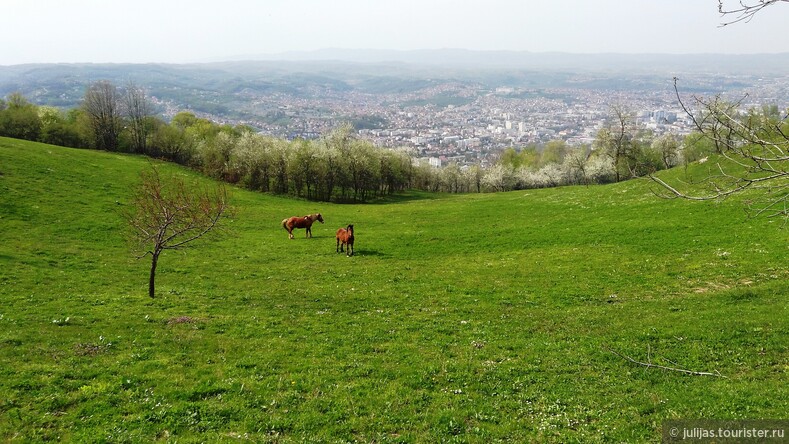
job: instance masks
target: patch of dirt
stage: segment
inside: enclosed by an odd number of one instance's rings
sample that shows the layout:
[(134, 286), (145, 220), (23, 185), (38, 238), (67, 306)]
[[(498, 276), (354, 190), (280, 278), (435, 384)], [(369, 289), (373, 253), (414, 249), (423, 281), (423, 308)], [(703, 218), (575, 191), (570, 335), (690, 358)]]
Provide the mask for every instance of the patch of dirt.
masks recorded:
[(197, 322), (197, 320), (189, 316), (178, 316), (180, 317), (176, 317), (168, 319), (167, 322), (168, 325), (181, 324), (191, 324)]

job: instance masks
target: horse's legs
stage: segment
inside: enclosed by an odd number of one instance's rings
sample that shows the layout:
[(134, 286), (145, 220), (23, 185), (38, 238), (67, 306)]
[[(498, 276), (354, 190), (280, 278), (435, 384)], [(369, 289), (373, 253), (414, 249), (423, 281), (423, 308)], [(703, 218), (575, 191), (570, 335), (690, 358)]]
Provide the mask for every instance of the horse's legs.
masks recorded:
[(312, 227), (308, 227), (310, 226), (306, 227), (305, 237), (312, 237), (311, 228)]

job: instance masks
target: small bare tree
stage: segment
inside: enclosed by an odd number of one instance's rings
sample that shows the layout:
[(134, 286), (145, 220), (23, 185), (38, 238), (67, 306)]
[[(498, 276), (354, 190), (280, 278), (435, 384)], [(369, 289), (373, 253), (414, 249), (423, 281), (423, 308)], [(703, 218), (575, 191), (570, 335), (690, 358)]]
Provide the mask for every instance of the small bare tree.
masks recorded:
[(147, 120), (152, 113), (150, 103), (146, 96), (145, 91), (130, 80), (126, 87), (123, 102), (126, 114), (128, 118), (132, 147), (133, 151), (139, 153), (147, 153), (147, 141), (150, 130)]
[(594, 142), (595, 148), (600, 149), (603, 154), (611, 159), (613, 163), (616, 183), (620, 181), (623, 171), (632, 177), (636, 177), (636, 137), (637, 129), (635, 116), (633, 112), (622, 105), (616, 104), (610, 106), (610, 113), (608, 126), (599, 131)]
[(150, 255), (152, 259), (149, 278), (149, 295), (152, 299), (155, 294), (155, 275), (159, 257), (163, 251), (181, 249), (210, 232), (218, 225), (222, 216), (227, 214), (229, 210), (227, 192), (224, 186), (218, 185), (213, 189), (187, 186), (182, 179), (174, 177), (163, 179), (156, 168), (152, 167), (150, 171), (141, 172), (141, 181), (123, 215), (131, 229), (139, 251), (145, 252), (138, 259)]
[(759, 190), (748, 203), (753, 216), (783, 217), (789, 220), (789, 122), (787, 116), (776, 116), (753, 110), (746, 112), (739, 109), (742, 99), (734, 103), (724, 100), (719, 95), (711, 99), (693, 96), (697, 113), (692, 112), (680, 96), (675, 77), (674, 86), (679, 103), (702, 136), (712, 140), (720, 156), (712, 172), (701, 182), (703, 190), (693, 187), (688, 191), (681, 190), (652, 175), (652, 179), (669, 192), (665, 197), (678, 197), (694, 200), (706, 200), (719, 199), (749, 189)]
[(723, 22), (720, 26), (725, 26), (742, 21), (747, 22), (751, 20), (755, 14), (767, 7), (782, 2), (789, 2), (789, 0), (753, 0), (747, 1), (743, 0), (739, 0), (736, 6), (732, 8), (725, 7), (723, 0), (719, 0), (718, 9), (721, 16), (731, 20)]
[(82, 107), (88, 117), (96, 148), (111, 151), (117, 151), (119, 144), (119, 136), (122, 126), (121, 122), (120, 101), (118, 90), (111, 82), (103, 80), (93, 83), (88, 87), (83, 100)]

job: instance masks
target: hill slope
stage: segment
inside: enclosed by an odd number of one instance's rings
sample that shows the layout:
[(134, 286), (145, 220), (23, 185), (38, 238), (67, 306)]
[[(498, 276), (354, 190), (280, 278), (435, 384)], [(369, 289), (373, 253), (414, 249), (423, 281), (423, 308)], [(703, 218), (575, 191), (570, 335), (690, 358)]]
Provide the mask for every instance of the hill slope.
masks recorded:
[[(156, 299), (146, 297), (147, 261), (137, 261), (128, 249), (118, 212), (148, 161), (138, 157), (70, 149), (0, 138), (0, 359), (9, 365), (0, 366), (0, 435), (1, 439), (141, 441), (171, 438), (184, 442), (248, 438), (259, 442), (342, 441), (385, 442), (490, 441), (660, 441), (660, 424), (673, 418), (781, 418), (789, 408), (788, 368), (787, 232), (764, 220), (747, 220), (737, 200), (708, 204), (656, 199), (645, 182), (634, 181), (611, 186), (457, 196), (412, 194), (381, 205), (339, 205), (292, 200), (235, 190), (232, 199), (238, 213), (224, 233), (185, 252), (161, 256)], [(289, 240), (279, 223), (286, 216), (321, 211), (327, 223), (313, 228), (315, 238)], [(608, 348), (642, 361), (700, 371), (717, 371), (728, 378), (701, 377), (637, 366), (609, 352)], [(334, 229), (355, 223), (357, 257), (335, 254)], [(200, 181), (206, 180), (169, 164), (162, 171)]]

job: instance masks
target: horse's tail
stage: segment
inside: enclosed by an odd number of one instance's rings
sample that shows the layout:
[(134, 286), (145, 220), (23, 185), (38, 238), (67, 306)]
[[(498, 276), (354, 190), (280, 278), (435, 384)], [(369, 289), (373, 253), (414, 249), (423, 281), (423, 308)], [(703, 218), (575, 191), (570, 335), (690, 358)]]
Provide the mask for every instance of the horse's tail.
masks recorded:
[(282, 223), (282, 227), (287, 230), (287, 223), (288, 219), (286, 218), (287, 219), (283, 219)]

